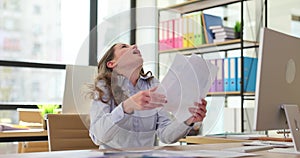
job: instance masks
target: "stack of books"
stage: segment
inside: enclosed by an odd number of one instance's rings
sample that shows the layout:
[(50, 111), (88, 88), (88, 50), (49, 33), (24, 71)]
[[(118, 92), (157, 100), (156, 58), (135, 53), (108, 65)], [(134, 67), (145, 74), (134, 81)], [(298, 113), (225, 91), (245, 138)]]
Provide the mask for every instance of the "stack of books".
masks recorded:
[(223, 26), (217, 25), (219, 26), (210, 26), (209, 29), (211, 29), (211, 30), (214, 35), (213, 43), (222, 42), (227, 41), (225, 40), (230, 40), (235, 39), (235, 35), (234, 28), (230, 27)]

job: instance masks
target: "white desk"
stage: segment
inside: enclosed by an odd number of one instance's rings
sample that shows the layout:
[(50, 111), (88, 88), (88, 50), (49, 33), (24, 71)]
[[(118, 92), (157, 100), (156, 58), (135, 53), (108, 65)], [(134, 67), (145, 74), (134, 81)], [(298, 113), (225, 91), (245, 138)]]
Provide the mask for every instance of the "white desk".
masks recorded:
[[(2, 158), (12, 158), (10, 157), (19, 158), (33, 158), (31, 157), (40, 158), (47, 158), (68, 157), (84, 158), (93, 157), (100, 157), (104, 154), (100, 151), (111, 151), (109, 150), (73, 150), (69, 151), (47, 152), (31, 153), (17, 154), (13, 154), (1, 155)], [(225, 148), (238, 147), (243, 145), (240, 143), (223, 143), (221, 144), (209, 144), (197, 145), (175, 146), (167, 146), (163, 147), (159, 146), (152, 148), (146, 148), (124, 149), (119, 149), (124, 151), (129, 150), (170, 150), (174, 151), (189, 150), (220, 150)], [(300, 158), (300, 155), (286, 154), (268, 152), (269, 151), (264, 151), (252, 152), (259, 155), (257, 156), (253, 156), (255, 157), (276, 158)], [(252, 155), (251, 158), (253, 158), (253, 157)]]

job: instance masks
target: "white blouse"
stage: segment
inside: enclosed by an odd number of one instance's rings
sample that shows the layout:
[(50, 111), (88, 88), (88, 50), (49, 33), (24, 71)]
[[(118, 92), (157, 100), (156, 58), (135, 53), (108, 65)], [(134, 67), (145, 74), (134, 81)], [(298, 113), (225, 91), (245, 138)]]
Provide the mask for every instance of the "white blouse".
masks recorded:
[[(90, 117), (91, 121), (90, 126), (90, 136), (95, 144), (100, 145), (100, 148), (118, 148), (141, 147), (150, 147), (155, 145), (156, 135), (164, 143), (173, 143), (186, 136), (192, 127), (188, 126), (183, 122), (179, 122), (174, 119), (171, 120), (171, 114), (161, 108), (158, 108), (150, 110), (137, 110), (132, 114), (125, 114), (121, 103), (117, 106), (114, 105), (114, 101), (110, 100), (107, 104), (99, 100), (93, 100), (90, 112)], [(128, 90), (130, 96), (142, 90), (146, 90), (158, 85), (158, 80), (154, 78), (149, 82), (146, 81), (147, 78), (140, 77), (135, 87), (131, 83), (128, 79), (123, 77), (118, 79), (121, 80), (118, 84), (122, 85), (122, 89), (125, 88)], [(108, 94), (104, 81), (99, 81), (97, 86), (105, 92), (104, 99)]]

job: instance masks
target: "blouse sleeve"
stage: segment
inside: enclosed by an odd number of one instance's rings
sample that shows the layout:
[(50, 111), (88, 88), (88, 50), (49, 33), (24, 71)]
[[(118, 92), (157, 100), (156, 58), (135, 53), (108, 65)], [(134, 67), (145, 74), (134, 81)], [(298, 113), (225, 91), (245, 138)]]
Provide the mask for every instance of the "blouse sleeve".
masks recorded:
[[(182, 122), (178, 122), (175, 118), (171, 120), (172, 116), (173, 118), (172, 114), (162, 109), (161, 108), (158, 112), (157, 134), (159, 138), (163, 143), (167, 143), (168, 144), (177, 142), (178, 140), (187, 135), (192, 128), (193, 127), (189, 126)], [(151, 83), (151, 87), (158, 86), (160, 81), (155, 78), (153, 78)]]
[(175, 118), (173, 120), (169, 119), (173, 116), (170, 113), (162, 109), (158, 113), (158, 119), (157, 134), (161, 142), (168, 144), (177, 142), (180, 139), (186, 136), (192, 128), (192, 126), (189, 126), (182, 122), (177, 121)]
[[(99, 145), (111, 141), (115, 135), (119, 132), (120, 128), (118, 124), (121, 124), (128, 119), (128, 115), (124, 113), (122, 103), (121, 103), (113, 109), (112, 105), (110, 105), (99, 100), (93, 100), (92, 103), (90, 111), (90, 129), (89, 133), (91, 138), (95, 144)], [(108, 102), (112, 104), (113, 101)]]

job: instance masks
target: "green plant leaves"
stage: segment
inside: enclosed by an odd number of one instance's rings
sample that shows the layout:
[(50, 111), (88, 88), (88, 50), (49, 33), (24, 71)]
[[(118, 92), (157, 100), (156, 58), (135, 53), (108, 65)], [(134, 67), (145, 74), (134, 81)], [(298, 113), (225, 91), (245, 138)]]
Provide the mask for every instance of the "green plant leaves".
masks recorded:
[(57, 104), (40, 104), (42, 105), (37, 105), (39, 109), (43, 110), (41, 112), (41, 114), (44, 118), (45, 114), (54, 114), (59, 113), (54, 109), (58, 109), (59, 107), (59, 105)]
[(241, 32), (241, 23), (238, 21), (237, 20), (234, 27), (234, 31), (237, 32)]

